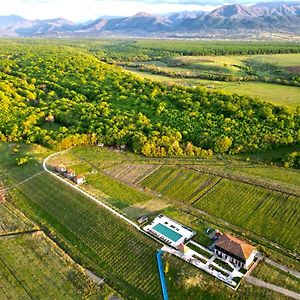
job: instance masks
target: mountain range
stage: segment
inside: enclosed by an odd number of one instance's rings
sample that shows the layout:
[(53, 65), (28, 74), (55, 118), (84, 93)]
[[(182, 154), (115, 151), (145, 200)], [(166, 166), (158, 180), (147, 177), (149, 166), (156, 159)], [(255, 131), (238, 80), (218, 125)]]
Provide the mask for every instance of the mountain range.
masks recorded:
[(300, 3), (290, 2), (275, 2), (273, 3), (260, 3), (250, 6), (244, 6), (237, 4), (227, 5), (217, 8), (210, 12), (182, 12), (165, 15), (157, 15), (141, 12), (129, 17), (104, 17), (93, 20), (83, 24), (77, 24), (65, 19), (61, 18), (46, 20), (29, 20), (19, 16), (14, 15), (8, 16), (0, 16), (0, 36), (21, 36), (25, 37), (32, 36), (102, 36), (113, 35), (134, 36), (173, 35), (177, 33), (195, 33), (206, 30), (245, 31), (281, 31), (300, 34)]

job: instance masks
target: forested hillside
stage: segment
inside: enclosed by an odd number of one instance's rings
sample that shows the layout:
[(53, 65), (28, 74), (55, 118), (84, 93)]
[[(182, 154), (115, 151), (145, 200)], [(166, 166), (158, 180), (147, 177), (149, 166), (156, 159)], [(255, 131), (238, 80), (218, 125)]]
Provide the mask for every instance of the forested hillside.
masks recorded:
[(17, 44), (3, 43), (0, 52), (0, 141), (39, 143), (50, 147), (64, 148), (77, 144), (88, 144), (103, 143), (109, 145), (126, 145), (129, 149), (147, 156), (186, 155), (199, 155), (205, 157), (210, 155), (214, 152), (231, 154), (270, 149), (280, 145), (292, 145), (300, 142), (300, 114), (287, 108), (257, 101), (248, 97), (210, 91), (203, 88), (191, 88), (180, 86), (168, 86), (139, 78), (123, 71), (117, 67), (106, 64), (87, 52), (64, 46), (33, 44)]

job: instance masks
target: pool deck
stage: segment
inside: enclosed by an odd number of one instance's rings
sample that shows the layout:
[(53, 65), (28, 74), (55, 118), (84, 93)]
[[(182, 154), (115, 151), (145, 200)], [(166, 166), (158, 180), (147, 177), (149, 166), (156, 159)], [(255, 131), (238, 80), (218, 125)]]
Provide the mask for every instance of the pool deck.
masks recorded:
[(161, 240), (166, 244), (172, 247), (176, 248), (180, 245), (183, 244), (192, 238), (196, 233), (191, 229), (161, 214), (160, 214), (148, 225), (143, 228), (146, 232), (156, 237)]

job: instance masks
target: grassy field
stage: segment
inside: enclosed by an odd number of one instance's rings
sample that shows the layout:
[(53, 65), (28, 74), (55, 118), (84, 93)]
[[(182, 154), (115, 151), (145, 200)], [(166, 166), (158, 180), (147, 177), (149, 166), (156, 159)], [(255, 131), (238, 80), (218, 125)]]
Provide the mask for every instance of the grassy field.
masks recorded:
[(151, 197), (144, 193), (140, 192), (133, 188), (127, 186), (119, 182), (104, 174), (98, 173), (99, 174), (94, 174), (87, 177), (87, 182), (95, 188), (102, 191), (111, 197), (111, 201), (114, 202), (118, 201), (120, 205), (127, 206), (139, 202), (143, 202), (151, 199)]
[(4, 234), (14, 233), (27, 231), (32, 230), (38, 228), (28, 219), (9, 202), (7, 201), (4, 203), (0, 203), (0, 236)]
[(103, 299), (112, 292), (104, 287), (101, 292), (84, 274), (82, 270), (42, 233), (38, 232), (33, 234), (28, 234), (10, 237), (4, 237), (0, 238), (0, 299), (85, 299)]
[(267, 282), (273, 284), (277, 285), (295, 292), (300, 293), (300, 279), (297, 278), (273, 266), (266, 264), (268, 263), (261, 262), (254, 270), (252, 274), (251, 275)]
[(299, 87), (287, 86), (276, 84), (271, 83), (255, 82), (242, 82), (238, 83), (234, 82), (223, 82), (211, 80), (193, 79), (185, 78), (187, 79), (179, 78), (171, 78), (167, 76), (159, 75), (152, 74), (147, 72), (136, 71), (131, 69), (130, 71), (144, 78), (147, 78), (154, 81), (162, 82), (168, 84), (176, 84), (190, 86), (202, 86), (207, 87), (213, 90), (217, 90), (226, 91), (230, 93), (234, 93), (242, 95), (245, 95), (256, 98), (262, 101), (270, 102), (279, 105), (283, 105), (295, 108), (300, 105)]
[[(278, 72), (273, 74), (264, 64), (272, 64), (281, 72), (281, 76), (293, 76), (288, 70), (288, 67), (300, 67), (300, 54), (274, 54), (272, 55), (242, 55), (212, 56), (183, 56), (172, 58), (168, 60), (143, 62), (144, 65), (154, 66), (159, 68), (163, 71), (171, 72), (175, 72), (183, 75), (180, 77), (186, 77), (186, 74), (196, 76), (200, 74), (232, 74), (238, 76), (246, 76), (245, 66), (253, 66), (256, 74), (262, 77), (272, 77), (276, 78)], [(256, 81), (254, 82), (230, 82), (190, 78), (172, 78), (167, 75), (156, 75), (149, 72), (142, 72), (134, 68), (129, 68), (128, 70), (148, 79), (169, 84), (177, 84), (191, 86), (204, 86), (214, 90), (220, 90), (243, 95), (247, 95), (263, 101), (271, 102), (278, 105), (283, 105), (295, 108), (300, 105), (300, 96), (299, 87)]]

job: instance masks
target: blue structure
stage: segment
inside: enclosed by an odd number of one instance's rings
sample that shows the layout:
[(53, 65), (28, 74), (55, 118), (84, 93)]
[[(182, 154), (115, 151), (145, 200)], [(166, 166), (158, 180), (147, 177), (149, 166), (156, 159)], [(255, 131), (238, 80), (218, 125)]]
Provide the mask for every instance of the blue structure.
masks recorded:
[(161, 255), (165, 252), (161, 250), (158, 250), (156, 254), (156, 256), (158, 267), (160, 279), (161, 287), (163, 296), (163, 300), (169, 300), (168, 294), (165, 277)]

